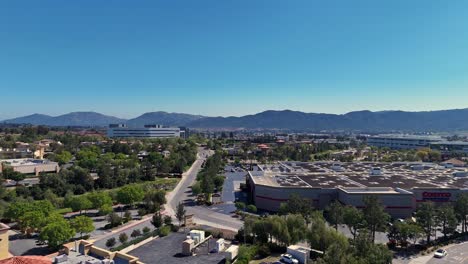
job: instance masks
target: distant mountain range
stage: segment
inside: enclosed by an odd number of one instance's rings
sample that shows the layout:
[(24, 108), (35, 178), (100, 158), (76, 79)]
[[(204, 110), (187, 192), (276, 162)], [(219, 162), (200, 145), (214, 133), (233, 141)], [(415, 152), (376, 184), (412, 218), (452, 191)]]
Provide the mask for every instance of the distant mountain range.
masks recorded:
[(126, 120), (117, 117), (109, 116), (94, 112), (72, 112), (67, 114), (56, 116), (55, 117), (41, 114), (33, 114), (28, 116), (20, 117), (2, 121), (2, 123), (17, 124), (47, 125), (48, 126), (91, 126), (95, 127), (100, 126), (107, 126), (111, 123), (119, 123), (126, 122)]
[(352, 131), (385, 132), (395, 131), (410, 132), (433, 131), (468, 131), (468, 109), (463, 109), (417, 112), (393, 111), (382, 111), (378, 112), (364, 111), (351, 112), (344, 115), (316, 113), (307, 113), (289, 110), (275, 111), (270, 110), (255, 114), (238, 117), (210, 117), (179, 113), (155, 112), (146, 113), (138, 117), (128, 120), (93, 112), (75, 112), (55, 117), (38, 114), (1, 121), (7, 123), (58, 126), (88, 126), (101, 127), (113, 123), (126, 123), (130, 126), (136, 127), (148, 124), (160, 124), (170, 126), (186, 126), (192, 128), (223, 129), (235, 129), (239, 128), (250, 129), (283, 129), (309, 131)]

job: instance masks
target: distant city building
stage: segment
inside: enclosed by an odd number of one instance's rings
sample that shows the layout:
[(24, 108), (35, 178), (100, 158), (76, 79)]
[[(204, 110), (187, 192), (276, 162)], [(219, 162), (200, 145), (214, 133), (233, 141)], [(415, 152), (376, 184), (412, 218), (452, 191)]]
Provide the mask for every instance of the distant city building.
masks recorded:
[(32, 159), (25, 158), (27, 159), (10, 159), (0, 160), (0, 172), (5, 167), (11, 167), (14, 171), (19, 172), (25, 174), (33, 174), (37, 176), (42, 172), (59, 172), (60, 168), (59, 164), (48, 160)]
[(468, 142), (462, 141), (442, 141), (438, 142), (434, 142), (430, 144), (430, 148), (434, 150), (437, 150), (443, 153), (449, 153), (454, 152), (468, 154)]
[(377, 136), (372, 136), (367, 138), (367, 143), (369, 146), (382, 147), (387, 147), (393, 149), (411, 149), (428, 148), (433, 143), (437, 142), (442, 141), (442, 137), (432, 136), (428, 136), (406, 135), (379, 135)]
[(113, 138), (176, 138), (181, 137), (181, 132), (180, 128), (174, 127), (166, 127), (159, 125), (147, 125), (138, 128), (128, 127), (124, 124), (110, 124), (107, 133), (108, 137)]

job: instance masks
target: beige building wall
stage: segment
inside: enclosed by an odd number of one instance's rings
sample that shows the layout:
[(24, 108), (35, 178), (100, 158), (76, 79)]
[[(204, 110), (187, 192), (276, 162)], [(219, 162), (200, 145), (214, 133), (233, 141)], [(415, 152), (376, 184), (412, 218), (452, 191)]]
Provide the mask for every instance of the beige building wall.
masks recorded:
[(7, 225), (0, 223), (0, 261), (9, 257), (9, 241), (8, 232), (9, 228)]

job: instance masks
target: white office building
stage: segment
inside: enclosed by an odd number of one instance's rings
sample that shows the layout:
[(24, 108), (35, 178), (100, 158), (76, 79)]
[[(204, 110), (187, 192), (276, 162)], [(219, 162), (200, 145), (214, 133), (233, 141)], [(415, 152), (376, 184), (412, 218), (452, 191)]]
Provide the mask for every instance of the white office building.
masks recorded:
[(387, 147), (393, 149), (416, 149), (429, 147), (433, 143), (442, 141), (442, 137), (432, 136), (405, 135), (379, 135), (377, 136), (372, 136), (367, 138), (367, 143), (369, 146), (382, 147)]
[(113, 138), (176, 138), (181, 137), (181, 132), (180, 128), (174, 127), (166, 127), (159, 125), (145, 125), (144, 127), (136, 128), (132, 127), (128, 127), (124, 124), (110, 124), (107, 133), (108, 137)]

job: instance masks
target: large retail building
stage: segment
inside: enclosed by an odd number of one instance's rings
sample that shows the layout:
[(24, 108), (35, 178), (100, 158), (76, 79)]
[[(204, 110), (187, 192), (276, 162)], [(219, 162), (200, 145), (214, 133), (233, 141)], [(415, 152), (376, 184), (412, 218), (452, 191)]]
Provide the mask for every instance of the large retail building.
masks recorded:
[(260, 165), (257, 170), (249, 172), (247, 182), (253, 202), (260, 209), (272, 211), (277, 211), (282, 203), (287, 201), (292, 194), (297, 194), (309, 200), (312, 206), (319, 209), (324, 209), (332, 200), (337, 200), (346, 205), (350, 205), (360, 208), (364, 207), (364, 197), (372, 195), (377, 196), (387, 212), (394, 218), (405, 218), (411, 216), (419, 203), (427, 201), (442, 203), (455, 201), (460, 193), (468, 191), (468, 173), (466, 168), (455, 168), (451, 164), (415, 163), (367, 163), (363, 162), (347, 163), (321, 162), (306, 163), (302, 162), (281, 162), (273, 165)]

